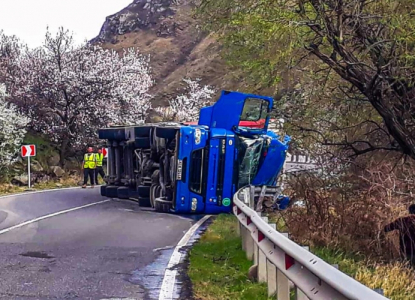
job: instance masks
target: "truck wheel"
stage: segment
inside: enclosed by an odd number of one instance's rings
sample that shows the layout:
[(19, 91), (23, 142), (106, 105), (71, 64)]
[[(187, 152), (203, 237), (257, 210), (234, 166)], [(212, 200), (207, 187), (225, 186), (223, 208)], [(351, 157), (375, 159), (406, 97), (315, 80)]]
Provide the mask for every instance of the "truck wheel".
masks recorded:
[(162, 138), (168, 139), (172, 139), (175, 138), (176, 134), (176, 132), (180, 129), (177, 127), (156, 127), (156, 136)]
[(150, 132), (152, 127), (150, 126), (136, 126), (138, 127), (134, 127), (135, 138), (136, 137), (148, 137), (150, 136)]
[(109, 198), (117, 198), (118, 196), (117, 192), (118, 186), (107, 186), (106, 191), (106, 196)]
[(127, 187), (119, 187), (117, 190), (117, 195), (119, 199), (129, 199), (129, 188)]
[(138, 193), (139, 197), (143, 197), (146, 198), (150, 197), (150, 186), (147, 186), (141, 185), (139, 186), (138, 187)]
[(106, 194), (106, 190), (107, 186), (106, 185), (102, 185), (100, 189), (100, 193), (102, 197), (103, 195), (105, 198)]
[(164, 200), (161, 198), (156, 198), (155, 201), (155, 210), (158, 212), (169, 213), (172, 206), (171, 202), (166, 200)]
[(147, 137), (137, 137), (134, 143), (137, 148), (149, 149), (150, 147), (150, 139)]
[(139, 206), (142, 207), (151, 207), (151, 205), (150, 198), (148, 197), (139, 197)]

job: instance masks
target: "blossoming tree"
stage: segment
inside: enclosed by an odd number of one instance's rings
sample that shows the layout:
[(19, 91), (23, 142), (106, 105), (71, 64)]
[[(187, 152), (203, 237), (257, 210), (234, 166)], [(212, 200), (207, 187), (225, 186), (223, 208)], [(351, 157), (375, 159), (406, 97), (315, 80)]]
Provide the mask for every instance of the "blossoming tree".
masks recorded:
[(207, 85), (201, 87), (200, 79), (193, 80), (191, 79), (184, 79), (183, 81), (188, 85), (187, 90), (188, 90), (187, 94), (182, 94), (173, 99), (169, 101), (169, 107), (157, 108), (156, 111), (162, 115), (163, 119), (170, 120), (181, 121), (179, 122), (188, 121), (198, 121), (199, 112), (201, 108), (210, 104), (215, 91), (212, 87)]
[(12, 163), (15, 159), (21, 145), (24, 137), (26, 133), (26, 126), (28, 122), (28, 118), (18, 112), (16, 108), (13, 104), (9, 103), (5, 100), (6, 96), (6, 89), (4, 84), (0, 84), (0, 171), (3, 171), (3, 169)]
[(31, 119), (30, 127), (48, 135), (53, 142), (57, 143), (60, 149), (60, 163), (63, 164), (66, 153), (69, 149), (82, 149), (88, 144), (96, 143), (98, 128), (118, 123), (131, 124), (145, 119), (151, 106), (149, 93), (147, 93), (153, 82), (150, 74), (149, 59), (133, 49), (127, 49), (121, 54), (95, 46), (86, 44), (79, 47), (75, 47), (70, 33), (62, 29), (53, 37), (48, 31), (43, 47), (26, 51), (17, 62), (18, 71), (12, 91), (12, 98)]

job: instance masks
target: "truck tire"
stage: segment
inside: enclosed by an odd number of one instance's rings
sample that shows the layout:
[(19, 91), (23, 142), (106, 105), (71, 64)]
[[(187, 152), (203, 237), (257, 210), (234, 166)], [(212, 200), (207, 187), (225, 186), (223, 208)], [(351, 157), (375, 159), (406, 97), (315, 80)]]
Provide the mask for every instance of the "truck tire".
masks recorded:
[(139, 126), (134, 128), (135, 137), (148, 137), (150, 136), (150, 132), (152, 128), (152, 126)]
[(176, 134), (176, 132), (180, 129), (177, 127), (156, 127), (156, 136), (162, 138), (168, 139), (172, 139), (175, 138)]
[(107, 186), (106, 191), (106, 196), (109, 198), (117, 198), (118, 196), (117, 192), (118, 186)]
[(129, 199), (129, 188), (127, 187), (119, 187), (117, 190), (117, 198), (122, 199)]
[(169, 213), (172, 206), (171, 202), (169, 201), (164, 200), (161, 198), (156, 198), (155, 201), (155, 210), (158, 212)]
[(150, 198), (148, 197), (139, 197), (139, 206), (142, 207), (151, 207), (151, 205)]
[(150, 148), (150, 139), (147, 137), (140, 137), (136, 138), (134, 143), (137, 148), (148, 149)]
[(146, 198), (150, 197), (150, 186), (147, 186), (141, 185), (139, 186), (138, 187), (138, 193), (139, 197), (143, 197)]
[(107, 186), (106, 185), (102, 185), (100, 188), (100, 192), (101, 196), (104, 196), (105, 198), (106, 194), (106, 190)]

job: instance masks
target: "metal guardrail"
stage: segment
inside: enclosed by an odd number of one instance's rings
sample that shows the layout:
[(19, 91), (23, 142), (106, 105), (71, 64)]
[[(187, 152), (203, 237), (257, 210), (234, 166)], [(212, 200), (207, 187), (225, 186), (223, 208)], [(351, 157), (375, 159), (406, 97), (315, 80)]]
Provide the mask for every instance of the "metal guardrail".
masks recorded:
[(287, 153), (287, 155), (286, 162), (302, 164), (312, 164), (313, 162), (310, 156), (306, 155), (301, 155), (295, 154), (297, 155), (292, 155), (289, 153)]
[(277, 231), (274, 224), (268, 224), (267, 217), (262, 217), (255, 211), (249, 207), (253, 203), (252, 194), (258, 195), (258, 189), (247, 187), (239, 190), (235, 195), (233, 201), (233, 210), (238, 219), (240, 232), (242, 239), (242, 246), (248, 258), (253, 261), (254, 267), (257, 271), (257, 278), (259, 282), (267, 282), (269, 296), (275, 296), (279, 300), (290, 300), (290, 286), (294, 287), (296, 300), (313, 299), (345, 299), (374, 300), (387, 298), (365, 286), (343, 273), (310, 252), (303, 247), (290, 240), (288, 236)]

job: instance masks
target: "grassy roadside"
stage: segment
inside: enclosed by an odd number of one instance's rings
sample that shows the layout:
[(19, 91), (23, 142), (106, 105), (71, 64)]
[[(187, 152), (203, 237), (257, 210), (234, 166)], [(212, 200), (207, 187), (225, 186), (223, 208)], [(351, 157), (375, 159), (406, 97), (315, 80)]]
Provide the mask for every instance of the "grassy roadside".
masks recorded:
[(189, 258), (190, 262), (188, 274), (192, 282), (194, 295), (196, 299), (210, 300), (211, 299), (244, 299), (249, 300), (254, 299), (259, 300), (264, 299), (268, 299), (266, 284), (260, 284), (251, 282), (248, 278), (248, 270), (252, 263), (246, 258), (241, 246), (241, 240), (237, 234), (236, 218), (231, 215), (219, 215), (209, 227), (198, 242), (193, 247), (190, 252)]

